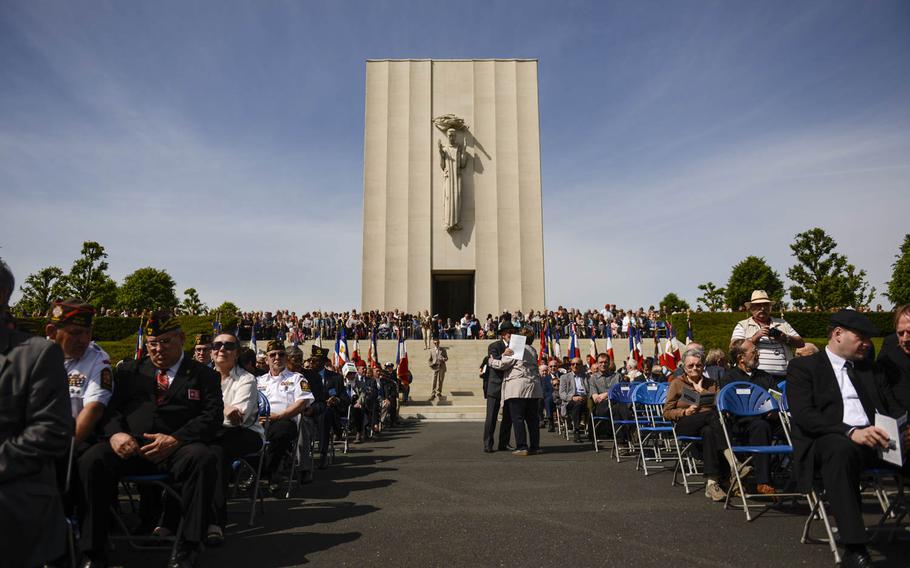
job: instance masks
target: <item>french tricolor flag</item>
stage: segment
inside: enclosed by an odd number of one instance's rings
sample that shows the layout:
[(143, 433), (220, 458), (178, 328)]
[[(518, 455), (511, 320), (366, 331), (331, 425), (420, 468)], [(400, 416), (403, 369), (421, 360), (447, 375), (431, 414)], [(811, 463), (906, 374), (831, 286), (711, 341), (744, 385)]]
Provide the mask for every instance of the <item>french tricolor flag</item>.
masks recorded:
[(568, 355), (570, 359), (580, 357), (580, 355), (577, 343), (576, 328), (575, 324), (572, 324), (571, 328), (570, 337), (570, 343)]
[(614, 353), (612, 341), (612, 332), (609, 324), (606, 328), (607, 335), (606, 338), (606, 352), (611, 362), (615, 361), (614, 357)]
[(399, 327), (398, 336), (398, 346), (396, 362), (397, 362), (397, 376), (401, 383), (406, 386), (409, 384), (408, 357), (406, 347), (406, 343), (402, 336), (401, 330)]

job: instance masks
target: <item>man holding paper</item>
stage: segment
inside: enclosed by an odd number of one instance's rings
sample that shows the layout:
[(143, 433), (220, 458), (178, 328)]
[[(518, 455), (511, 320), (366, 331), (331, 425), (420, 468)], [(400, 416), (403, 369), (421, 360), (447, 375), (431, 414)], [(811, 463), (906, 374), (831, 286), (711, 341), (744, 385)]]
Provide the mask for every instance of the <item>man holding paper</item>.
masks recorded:
[[(508, 347), (504, 350), (500, 359), (491, 358), (489, 362), (492, 369), (503, 371), (502, 399), (510, 414), (515, 435), (516, 445), (513, 455), (519, 456), (540, 453), (540, 441), (538, 408), (542, 393), (537, 366), (537, 354), (533, 347), (526, 345), (527, 336), (519, 332), (511, 334)], [(507, 424), (504, 420), (501, 428), (508, 428)], [(530, 446), (527, 442), (530, 437)]]
[[(817, 354), (792, 360), (788, 368), (787, 395), (793, 422), (794, 470), (799, 490), (808, 491), (812, 488), (813, 474), (819, 470), (845, 549), (843, 566), (872, 566), (865, 544), (868, 540), (862, 516), (859, 482), (861, 472), (870, 467), (888, 467), (880, 458), (882, 451), (899, 440), (890, 440), (887, 431), (875, 426), (876, 414), (888, 415), (900, 408), (888, 389), (883, 388), (883, 379), (865, 359), (871, 347), (871, 338), (879, 332), (866, 316), (853, 310), (842, 310), (832, 315), (828, 330), (828, 346)], [(905, 428), (902, 434), (904, 445), (910, 442), (910, 434)], [(906, 476), (910, 473), (910, 468), (905, 461), (902, 470)]]

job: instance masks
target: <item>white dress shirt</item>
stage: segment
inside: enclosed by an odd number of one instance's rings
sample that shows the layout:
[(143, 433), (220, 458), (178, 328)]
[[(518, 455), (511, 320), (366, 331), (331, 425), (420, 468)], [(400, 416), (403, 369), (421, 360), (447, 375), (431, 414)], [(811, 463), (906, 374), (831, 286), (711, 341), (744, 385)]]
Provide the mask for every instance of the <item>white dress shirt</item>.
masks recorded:
[(852, 427), (865, 427), (870, 425), (870, 421), (860, 400), (857, 392), (853, 384), (848, 375), (847, 366), (852, 364), (843, 358), (835, 354), (826, 346), (826, 353), (830, 361), (842, 395), (844, 410), (843, 423)]

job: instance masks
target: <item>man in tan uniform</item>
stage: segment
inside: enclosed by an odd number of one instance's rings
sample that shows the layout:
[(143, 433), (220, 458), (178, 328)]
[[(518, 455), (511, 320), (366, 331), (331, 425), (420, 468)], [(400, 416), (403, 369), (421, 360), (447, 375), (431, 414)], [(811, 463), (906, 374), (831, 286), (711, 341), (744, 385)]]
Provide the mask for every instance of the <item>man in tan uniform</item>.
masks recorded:
[(446, 348), (440, 346), (440, 342), (437, 336), (433, 341), (433, 347), (430, 352), (429, 359), (429, 367), (434, 371), (433, 382), (433, 391), (430, 399), (431, 401), (439, 397), (440, 399), (444, 398), (442, 394), (443, 383), (446, 371), (446, 362), (448, 357)]

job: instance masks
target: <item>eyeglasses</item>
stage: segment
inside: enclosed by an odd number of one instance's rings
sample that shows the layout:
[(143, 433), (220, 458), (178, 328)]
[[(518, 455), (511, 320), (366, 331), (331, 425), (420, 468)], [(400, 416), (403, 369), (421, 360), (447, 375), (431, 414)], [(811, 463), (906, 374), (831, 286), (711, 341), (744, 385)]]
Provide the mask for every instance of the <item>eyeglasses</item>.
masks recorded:
[(267, 354), (270, 359), (278, 359), (282, 358), (286, 356), (286, 352), (272, 352)]
[(146, 346), (152, 349), (156, 349), (160, 347), (166, 347), (174, 342), (174, 338), (165, 338), (156, 340), (146, 339)]
[(238, 344), (232, 341), (220, 342), (222, 341), (217, 341), (212, 344), (212, 350), (217, 351), (223, 348), (224, 350), (229, 351), (233, 351), (238, 348)]
[(194, 347), (194, 352), (197, 353), (203, 353), (210, 349), (208, 346), (202, 346), (200, 347)]

